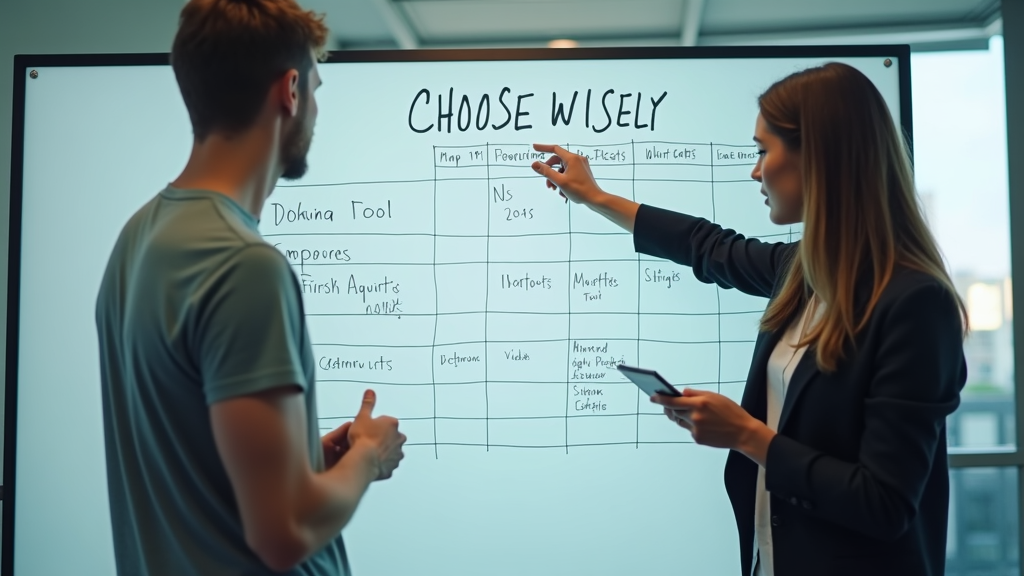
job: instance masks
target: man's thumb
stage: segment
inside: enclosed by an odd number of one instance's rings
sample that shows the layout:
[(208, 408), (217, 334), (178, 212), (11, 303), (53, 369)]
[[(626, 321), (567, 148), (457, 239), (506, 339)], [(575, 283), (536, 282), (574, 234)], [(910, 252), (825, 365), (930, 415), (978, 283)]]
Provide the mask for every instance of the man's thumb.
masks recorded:
[(375, 406), (376, 396), (374, 391), (369, 389), (364, 392), (362, 405), (360, 409), (360, 416), (370, 417)]

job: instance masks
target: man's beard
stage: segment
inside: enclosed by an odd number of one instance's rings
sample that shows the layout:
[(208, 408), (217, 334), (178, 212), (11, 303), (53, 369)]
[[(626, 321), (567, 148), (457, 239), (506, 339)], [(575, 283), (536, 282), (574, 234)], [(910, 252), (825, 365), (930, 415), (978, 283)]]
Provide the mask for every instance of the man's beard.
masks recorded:
[(282, 157), (284, 169), (281, 177), (286, 180), (296, 180), (304, 176), (308, 168), (307, 155), (311, 145), (312, 133), (307, 128), (304, 114), (303, 113), (286, 136), (282, 146)]

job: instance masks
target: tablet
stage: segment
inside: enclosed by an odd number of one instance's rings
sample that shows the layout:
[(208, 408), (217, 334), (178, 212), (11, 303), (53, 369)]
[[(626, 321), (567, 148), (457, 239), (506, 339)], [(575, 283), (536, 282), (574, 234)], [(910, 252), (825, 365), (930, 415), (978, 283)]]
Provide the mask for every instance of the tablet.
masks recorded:
[(656, 371), (619, 364), (617, 367), (619, 371), (638, 386), (642, 390), (650, 396), (656, 394), (660, 394), (677, 397), (682, 395), (675, 387), (670, 384), (659, 374)]

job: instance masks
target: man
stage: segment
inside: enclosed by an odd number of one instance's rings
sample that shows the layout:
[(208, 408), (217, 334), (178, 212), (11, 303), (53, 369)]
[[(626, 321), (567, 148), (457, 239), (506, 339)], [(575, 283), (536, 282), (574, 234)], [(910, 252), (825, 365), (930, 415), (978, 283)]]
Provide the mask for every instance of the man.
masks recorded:
[(368, 389), (356, 420), (319, 439), (315, 391), (315, 365), (301, 303), (301, 290), (284, 256), (263, 240), (257, 229), (259, 215), (278, 178), (294, 179), (303, 176), (317, 112), (314, 90), (320, 83), (316, 62), (323, 55), (327, 30), (318, 16), (300, 9), (294, 0), (193, 0), (184, 7), (172, 51), (172, 65), (193, 125), (194, 145), (184, 172), (129, 219), (113, 249), (97, 300), (109, 493), (118, 573), (131, 575), (264, 574), (341, 575), (350, 572), (341, 534), (371, 481), (390, 477), (403, 455), (404, 438), (394, 418), (371, 416), (376, 396)]

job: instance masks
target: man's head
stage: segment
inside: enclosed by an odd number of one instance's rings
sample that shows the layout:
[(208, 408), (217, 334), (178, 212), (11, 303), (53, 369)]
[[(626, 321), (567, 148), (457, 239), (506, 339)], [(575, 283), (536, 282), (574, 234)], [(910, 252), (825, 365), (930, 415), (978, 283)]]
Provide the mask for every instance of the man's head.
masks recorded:
[(201, 144), (212, 134), (220, 134), (230, 138), (246, 132), (264, 118), (268, 106), (283, 116), (280, 156), (284, 178), (293, 179), (304, 175), (317, 109), (312, 93), (320, 82), (315, 63), (324, 56), (327, 32), (321, 16), (304, 10), (293, 0), (190, 0), (181, 12), (179, 29), (172, 47), (171, 61), (193, 128), (195, 140)]

